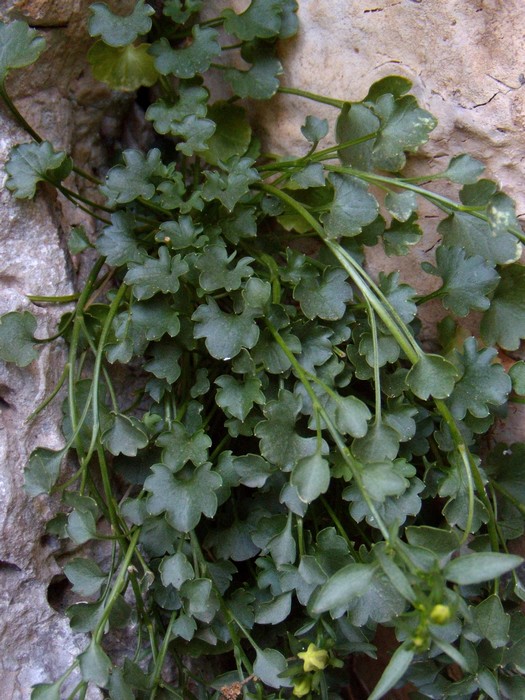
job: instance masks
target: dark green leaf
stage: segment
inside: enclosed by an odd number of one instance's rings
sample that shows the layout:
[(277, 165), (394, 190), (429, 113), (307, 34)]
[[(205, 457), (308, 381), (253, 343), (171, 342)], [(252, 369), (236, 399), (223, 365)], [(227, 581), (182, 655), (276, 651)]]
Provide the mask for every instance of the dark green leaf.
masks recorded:
[(109, 46), (99, 39), (90, 49), (87, 55), (94, 77), (98, 80), (105, 83), (113, 89), (131, 93), (143, 86), (149, 87), (155, 84), (159, 77), (153, 58), (149, 52), (150, 44), (144, 43), (137, 45), (132, 44), (116, 48)]
[(231, 212), (237, 203), (249, 190), (249, 186), (260, 179), (258, 172), (253, 167), (253, 162), (250, 158), (245, 157), (241, 158), (233, 158), (228, 163), (228, 174), (212, 171), (206, 171), (206, 175), (207, 181), (203, 189), (203, 196), (206, 201), (217, 199)]
[(68, 249), (72, 255), (76, 255), (91, 247), (91, 244), (88, 238), (84, 227), (79, 225), (80, 226), (73, 226), (71, 230), (67, 245), (68, 245)]
[(174, 588), (179, 589), (185, 581), (192, 580), (195, 576), (193, 568), (185, 556), (181, 551), (169, 557), (165, 557), (162, 561), (159, 569), (162, 581), (164, 586), (172, 585)]
[(268, 602), (260, 604), (257, 609), (255, 616), (255, 620), (256, 624), (274, 625), (284, 621), (290, 615), (291, 609), (291, 593), (287, 592)]
[(237, 381), (234, 377), (227, 375), (220, 375), (215, 381), (219, 388), (216, 395), (216, 403), (229, 415), (244, 421), (254, 404), (264, 404), (265, 398), (261, 390), (261, 381), (256, 377), (246, 377), (244, 381)]
[(152, 466), (153, 474), (146, 479), (144, 487), (150, 494), (147, 501), (148, 510), (155, 515), (165, 512), (168, 523), (181, 532), (189, 532), (195, 528), (203, 515), (213, 518), (217, 509), (217, 499), (216, 492), (220, 487), (222, 482), (220, 476), (216, 473), (211, 471), (211, 464), (206, 463), (192, 470), (190, 475), (183, 478), (173, 474), (172, 470), (161, 464)]
[(206, 462), (208, 455), (208, 450), (211, 446), (212, 442), (210, 437), (202, 430), (198, 430), (193, 433), (188, 431), (185, 426), (178, 422), (173, 422), (169, 432), (161, 433), (156, 442), (156, 445), (163, 448), (162, 457), (163, 464), (167, 466), (174, 472), (178, 471), (189, 461), (195, 466), (199, 466)]
[(328, 126), (328, 120), (309, 115), (305, 119), (305, 124), (301, 127), (301, 131), (304, 137), (312, 144), (316, 144), (328, 134), (329, 127)]
[(358, 564), (352, 563), (342, 568), (327, 581), (312, 598), (311, 607), (313, 614), (317, 615), (329, 610), (333, 618), (340, 617), (346, 611), (348, 604), (364, 593), (372, 578), (376, 567), (368, 564)]
[(401, 222), (394, 219), (388, 229), (384, 231), (382, 238), (385, 251), (388, 256), (402, 256), (407, 255), (410, 251), (410, 247), (418, 243), (421, 239), (423, 232), (417, 222), (417, 215), (413, 214), (406, 222)]
[(436, 251), (436, 268), (432, 268), (429, 264), (424, 265), (425, 271), (439, 275), (443, 280), (443, 284), (440, 290), (440, 295), (444, 306), (458, 316), (466, 316), (471, 309), (480, 311), (488, 309), (490, 305), (489, 295), (494, 291), (500, 278), (493, 265), (489, 264), (480, 256), (467, 257), (464, 250), (456, 246), (449, 248), (441, 245)]
[(6, 362), (14, 363), (20, 367), (24, 367), (28, 365), (38, 357), (38, 352), (34, 349), (35, 341), (34, 334), (37, 324), (35, 317), (28, 311), (21, 312), (10, 312), (0, 316), (0, 358)]
[(459, 375), (457, 369), (447, 360), (440, 356), (426, 353), (420, 357), (416, 364), (410, 370), (406, 378), (406, 382), (415, 395), (422, 399), (426, 400), (430, 395), (437, 399), (441, 399), (448, 398), (452, 392), (456, 381)]
[(279, 86), (278, 76), (283, 72), (280, 61), (266, 51), (255, 50), (250, 52), (242, 51), (243, 58), (252, 66), (246, 71), (233, 68), (229, 68), (223, 71), (225, 78), (231, 86), (235, 94), (242, 98), (251, 98), (261, 100), (270, 99), (276, 92)]
[(43, 447), (39, 447), (31, 453), (24, 474), (25, 478), (24, 489), (32, 497), (45, 493), (49, 493), (55, 484), (60, 474), (60, 470), (61, 464), (65, 455), (65, 450), (55, 451)]
[(515, 393), (519, 396), (525, 396), (525, 361), (518, 361), (512, 365), (509, 371), (509, 375), (512, 381), (512, 388)]
[(469, 214), (461, 212), (457, 212), (440, 223), (438, 229), (439, 233), (443, 236), (443, 244), (449, 247), (457, 246), (463, 248), (468, 256), (480, 256), (489, 263), (496, 264), (508, 264), (517, 260), (521, 253), (521, 244), (511, 233), (493, 233), (488, 223)]
[(510, 616), (505, 611), (498, 595), (492, 595), (471, 609), (473, 621), (472, 624), (472, 629), (477, 639), (482, 638), (487, 639), (493, 648), (503, 647), (508, 643), (509, 639)]
[(361, 180), (352, 176), (332, 173), (327, 177), (334, 188), (335, 194), (329, 213), (322, 215), (322, 219), (328, 238), (348, 237), (358, 235), (364, 226), (371, 223), (376, 218), (378, 211), (378, 205), (376, 200), (368, 191), (367, 185)]
[(75, 509), (70, 514), (68, 518), (67, 531), (68, 534), (71, 539), (78, 544), (82, 544), (96, 537), (96, 524), (94, 515), (91, 510)]
[(481, 324), (481, 334), (484, 341), (490, 345), (497, 345), (507, 350), (515, 350), (519, 347), (521, 339), (525, 337), (525, 267), (518, 264), (514, 264), (507, 267), (503, 276), (495, 292), (489, 310), (484, 314)]
[(45, 48), (45, 39), (39, 35), (34, 29), (29, 28), (28, 24), (25, 21), (17, 20), (9, 23), (0, 22), (0, 83), (3, 84), (7, 75), (10, 70), (27, 66), (36, 61)]
[(223, 11), (221, 15), (224, 19), (224, 26), (227, 32), (234, 35), (244, 41), (251, 41), (256, 38), (269, 38), (278, 35), (281, 27), (281, 17), (283, 10), (283, 4), (282, 0), (252, 0), (247, 9), (242, 14), (236, 14), (232, 9), (228, 8)]
[(385, 459), (394, 459), (398, 454), (400, 438), (396, 430), (381, 421), (376, 421), (369, 429), (365, 435), (354, 440), (352, 444), (352, 450), (355, 456), (360, 460), (364, 462), (379, 462)]
[(509, 229), (520, 230), (520, 225), (516, 217), (515, 204), (513, 200), (505, 194), (501, 192), (497, 192), (491, 198), (487, 206), (487, 215), (492, 233), (495, 236), (506, 234)]
[(111, 215), (111, 224), (104, 228), (96, 243), (96, 247), (100, 254), (106, 257), (108, 265), (117, 266), (123, 265), (129, 262), (142, 262), (147, 255), (139, 245), (139, 241), (134, 233), (135, 218), (130, 214), (122, 212), (117, 212)]
[(461, 371), (461, 377), (455, 385), (448, 402), (454, 416), (459, 419), (463, 419), (468, 411), (475, 417), (481, 418), (489, 415), (491, 406), (497, 406), (505, 403), (511, 388), (511, 380), (504, 370), (501, 364), (492, 362), (498, 353), (494, 348), (484, 348), (478, 352), (476, 338), (470, 337), (465, 340), (463, 354), (455, 353), (455, 360)]
[(181, 82), (179, 89), (177, 102), (171, 104), (162, 99), (158, 100), (148, 107), (145, 116), (147, 120), (152, 122), (156, 131), (160, 134), (165, 134), (170, 133), (175, 136), (179, 124), (188, 117), (193, 116), (202, 118), (206, 116), (207, 112), (207, 102), (209, 98), (208, 90), (201, 86)]
[(87, 596), (96, 595), (107, 578), (104, 573), (95, 562), (89, 559), (75, 558), (68, 563), (64, 568), (64, 572), (69, 580), (73, 585), (73, 591)]
[(435, 128), (437, 121), (430, 113), (418, 107), (417, 102), (413, 96), (406, 95), (396, 99), (392, 94), (384, 94), (377, 99), (374, 110), (375, 114), (380, 118), (381, 124), (380, 130), (372, 151), (372, 159), (375, 166), (379, 169), (396, 172), (401, 171), (406, 162), (405, 152), (415, 152), (420, 146), (428, 141), (429, 133)]
[(216, 128), (214, 133), (208, 140), (208, 149), (203, 155), (207, 162), (214, 164), (228, 161), (231, 157), (244, 155), (248, 149), (251, 141), (252, 131), (244, 110), (241, 106), (221, 101), (217, 101), (208, 109), (208, 118), (214, 122)]
[(393, 75), (389, 75), (374, 82), (370, 88), (368, 93), (364, 100), (366, 102), (370, 101), (375, 102), (383, 95), (390, 94), (397, 98), (407, 93), (411, 88), (413, 84), (410, 80), (403, 76)]
[(62, 679), (52, 684), (40, 683), (33, 686), (30, 698), (30, 700), (61, 700), (61, 695), (60, 690), (62, 683)]
[(125, 150), (122, 155), (125, 164), (115, 166), (108, 171), (105, 184), (99, 187), (111, 206), (130, 202), (141, 197), (150, 200), (155, 193), (155, 186), (151, 180), (153, 176), (160, 175), (163, 171), (160, 151), (156, 148), (151, 150), (145, 155), (134, 149)]
[(125, 277), (125, 283), (132, 286), (133, 294), (137, 299), (149, 299), (158, 292), (169, 293), (176, 293), (180, 286), (180, 277), (188, 272), (188, 265), (179, 254), (171, 256), (167, 247), (161, 246), (158, 251), (158, 258), (146, 257), (143, 263), (130, 263), (128, 272)]
[(416, 653), (406, 645), (401, 645), (394, 653), (377, 684), (371, 694), (368, 700), (379, 700), (399, 682), (411, 665)]
[(159, 379), (165, 379), (169, 384), (173, 384), (179, 377), (181, 373), (181, 368), (179, 362), (182, 351), (179, 345), (168, 341), (160, 341), (150, 346), (150, 352), (153, 358), (144, 365), (144, 369), (149, 372)]
[(210, 354), (213, 358), (226, 360), (236, 356), (244, 348), (250, 349), (256, 344), (259, 337), (259, 329), (254, 321), (254, 312), (248, 309), (240, 314), (229, 314), (222, 311), (213, 299), (209, 298), (206, 304), (200, 305), (191, 318), (195, 323), (194, 338), (205, 338), (205, 344)]
[(415, 290), (407, 284), (399, 283), (399, 272), (393, 272), (387, 275), (381, 272), (379, 274), (379, 286), (384, 295), (397, 312), (403, 321), (408, 324), (413, 320), (417, 313), (417, 307), (414, 301), (416, 294)]
[(447, 580), (460, 585), (470, 585), (492, 580), (514, 569), (523, 563), (523, 559), (515, 555), (491, 552), (484, 552), (461, 556), (449, 562), (443, 571), (443, 575)]
[(177, 24), (183, 24), (190, 18), (191, 14), (199, 11), (203, 4), (203, 0), (165, 0), (163, 7), (163, 14), (169, 17)]
[(109, 679), (109, 673), (111, 666), (111, 662), (109, 658), (102, 649), (98, 643), (93, 639), (88, 647), (78, 658), (82, 679), (87, 682), (91, 682), (100, 687), (106, 687)]
[(334, 321), (342, 318), (345, 312), (347, 302), (351, 301), (353, 297), (352, 289), (347, 281), (347, 274), (344, 270), (336, 268), (326, 269), (321, 278), (318, 274), (305, 275), (294, 289), (294, 298), (299, 301), (302, 310), (306, 317), (310, 319), (319, 318)]
[(123, 454), (129, 456), (136, 456), (139, 449), (144, 448), (148, 443), (148, 437), (141, 422), (132, 416), (127, 416), (123, 414), (114, 414), (113, 412), (109, 426), (103, 433), (101, 438), (102, 442), (106, 448), (111, 454), (116, 455)]
[[(346, 104), (341, 111), (336, 124), (336, 137), (338, 143), (346, 143), (352, 141), (356, 141), (355, 145), (350, 145), (338, 151), (339, 158), (343, 164), (352, 166), (367, 171), (371, 169), (372, 161), (372, 152), (375, 139), (380, 123), (378, 117), (368, 108), (361, 104)], [(371, 138), (366, 139), (367, 135)]]
[(444, 174), (447, 178), (453, 182), (465, 185), (475, 183), (479, 178), (485, 169), (483, 164), (469, 155), (465, 154), (461, 154), (452, 158)]
[(111, 700), (135, 700), (135, 696), (131, 688), (131, 687), (125, 679), (123, 669), (113, 668), (111, 674), (108, 686)]
[(229, 255), (225, 247), (219, 243), (214, 245), (205, 247), (195, 263), (195, 265), (201, 272), (199, 279), (200, 285), (204, 291), (209, 292), (215, 291), (219, 289), (224, 289), (229, 292), (238, 289), (242, 284), (243, 278), (250, 277), (253, 273), (253, 268), (248, 264), (255, 260), (250, 257), (244, 257), (237, 261), (234, 268), (233, 263), (236, 256), (236, 251)]
[(91, 16), (88, 22), (88, 30), (92, 37), (100, 36), (107, 45), (114, 47), (122, 47), (133, 43), (138, 36), (146, 34), (150, 31), (152, 24), (151, 16), (155, 10), (143, 0), (137, 0), (132, 12), (128, 16), (115, 15), (105, 3), (95, 3), (90, 6)]
[(265, 406), (264, 411), (266, 419), (256, 426), (255, 435), (260, 438), (260, 447), (262, 455), (272, 463), (288, 471), (302, 458), (313, 455), (317, 450), (317, 439), (313, 437), (303, 437), (298, 434), (295, 429), (296, 420), (301, 408), (301, 399), (285, 390), (279, 392), (278, 400), (271, 401)]
[(30, 199), (34, 197), (37, 184), (44, 181), (54, 184), (58, 184), (70, 174), (72, 167), (72, 162), (65, 152), (56, 152), (50, 142), (44, 141), (40, 143), (33, 142), (19, 145), (14, 147), (11, 152), (5, 168), (9, 176), (6, 181), (6, 187), (11, 190), (16, 198), (23, 199)]
[(279, 678), (279, 675), (286, 670), (287, 666), (285, 657), (278, 650), (266, 648), (268, 649), (257, 649), (255, 661), (253, 667), (254, 674), (266, 685), (275, 688), (279, 688), (290, 684), (284, 679)]
[(388, 192), (385, 198), (385, 206), (395, 219), (401, 222), (405, 222), (409, 220), (417, 205), (417, 201), (415, 193), (411, 191), (404, 191), (400, 192)]
[(214, 58), (220, 54), (221, 48), (218, 42), (218, 32), (210, 27), (201, 28), (197, 23), (192, 29), (192, 41), (190, 45), (176, 50), (172, 49), (167, 39), (163, 37), (151, 45), (150, 52), (154, 58), (156, 69), (163, 75), (174, 75), (179, 78), (188, 79), (207, 70)]
[(312, 455), (301, 458), (292, 469), (291, 482), (296, 489), (300, 499), (306, 503), (310, 503), (327, 491), (330, 483), (330, 470), (328, 462), (322, 455), (317, 452)]

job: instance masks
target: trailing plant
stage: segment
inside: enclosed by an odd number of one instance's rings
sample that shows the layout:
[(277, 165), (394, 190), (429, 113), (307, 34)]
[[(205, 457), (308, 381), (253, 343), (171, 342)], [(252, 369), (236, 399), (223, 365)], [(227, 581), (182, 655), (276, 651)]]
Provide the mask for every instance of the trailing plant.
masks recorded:
[[(80, 599), (67, 610), (73, 631), (90, 634), (86, 649), (58, 679), (35, 686), (33, 700), (84, 697), (90, 684), (114, 700), (174, 698), (342, 698), (353, 681), (347, 661), (357, 655), (375, 656), (378, 627), (392, 628), (398, 642), (369, 700), (386, 697), (391, 689), (410, 681), (414, 698), (523, 698), (525, 623), (519, 607), (525, 596), (518, 568), (522, 560), (508, 551), (508, 542), (524, 533), (524, 445), (488, 445), (485, 437), (508, 403), (525, 394), (524, 364), (516, 363), (508, 376), (497, 359), (498, 347), (514, 351), (525, 336), (525, 269), (519, 262), (523, 237), (511, 199), (491, 180), (481, 178), (483, 166), (468, 155), (455, 155), (443, 172), (414, 177), (403, 175), (407, 156), (426, 142), (437, 121), (409, 95), (410, 81), (396, 76), (376, 82), (362, 101), (352, 102), (281, 86), (276, 41), (296, 33), (296, 0), (254, 0), (241, 15), (228, 8), (216, 17), (200, 19), (201, 0), (166, 0), (153, 6), (139, 0), (130, 16), (118, 17), (103, 3), (92, 4), (88, 30), (96, 40), (87, 55), (95, 76), (119, 91), (152, 87), (145, 118), (156, 133), (156, 146), (146, 153), (127, 149), (98, 185), (106, 204), (91, 201), (65, 184), (74, 162), (31, 129), (7, 93), (5, 79), (10, 70), (32, 64), (44, 49), (44, 39), (22, 21), (0, 26), (0, 96), (33, 141), (14, 147), (6, 166), (7, 186), (18, 199), (30, 199), (44, 181), (101, 221), (100, 233), (93, 244), (78, 227), (71, 231), (70, 250), (94, 248), (98, 257), (82, 289), (72, 297), (28, 297), (40, 303), (71, 303), (53, 338), (36, 338), (36, 319), (28, 311), (8, 313), (0, 319), (0, 356), (23, 367), (37, 359), (39, 347), (60, 337), (68, 342), (68, 358), (59, 385), (37, 413), (65, 387), (63, 450), (36, 449), (26, 468), (26, 491), (31, 495), (60, 494), (65, 508), (47, 525), (49, 533), (77, 544), (100, 542), (101, 560), (76, 555), (63, 570)], [(333, 106), (336, 115), (335, 146), (319, 147), (329, 132), (328, 121), (310, 115), (303, 126), (304, 150), (295, 158), (265, 153), (254, 136), (240, 98), (267, 100), (278, 92)], [(423, 239), (417, 209), (424, 200), (441, 214), (435, 264), (425, 263), (421, 274), (436, 277), (436, 291), (423, 296), (393, 273), (372, 277), (364, 264), (364, 248), (381, 244), (388, 256), (404, 256)], [(420, 317), (430, 299), (439, 300), (448, 314), (439, 325), (440, 352), (430, 352), (419, 343)], [(123, 626), (136, 631), (136, 646), (117, 667), (104, 649), (106, 634)], [(231, 97), (211, 103), (205, 77), (210, 71), (225, 81)], [(480, 338), (466, 337), (461, 320), (472, 311), (481, 313)], [(459, 200), (432, 189), (442, 180), (459, 190)], [(61, 469), (66, 456), (77, 465), (73, 473)], [(190, 657), (218, 658), (204, 667)]]

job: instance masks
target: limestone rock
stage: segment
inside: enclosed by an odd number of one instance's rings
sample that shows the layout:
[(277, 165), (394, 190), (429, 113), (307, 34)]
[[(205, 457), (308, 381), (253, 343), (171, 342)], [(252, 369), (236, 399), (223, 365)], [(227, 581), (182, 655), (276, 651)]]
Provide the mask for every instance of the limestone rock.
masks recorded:
[[(60, 398), (41, 415), (27, 424), (26, 419), (54, 388), (65, 361), (65, 346), (54, 344), (43, 348), (38, 359), (24, 369), (0, 363), (0, 573), (0, 697), (12, 700), (28, 700), (32, 684), (55, 680), (87, 645), (87, 637), (71, 633), (67, 618), (48, 604), (48, 589), (61, 571), (55, 560), (58, 543), (45, 536), (45, 523), (56, 511), (59, 502), (44, 496), (32, 499), (23, 492), (23, 469), (32, 450), (39, 446), (62, 447)], [(89, 2), (81, 0), (63, 3), (34, 0), (0, 1), (0, 19), (26, 18), (33, 26), (41, 27), (48, 46), (37, 66), (14, 72), (8, 79), (9, 93), (24, 116), (39, 133), (58, 147), (72, 152), (77, 162), (89, 170), (91, 162), (104, 163), (107, 153), (99, 135), (104, 113), (112, 111), (115, 127), (119, 128), (126, 102), (93, 80), (84, 59), (89, 40), (85, 26)], [(29, 137), (14, 125), (12, 118), (2, 108), (0, 115), (0, 201), (3, 215), (0, 224), (0, 314), (15, 310), (30, 310), (38, 319), (37, 337), (51, 336), (61, 315), (68, 308), (32, 304), (25, 294), (64, 295), (74, 292), (76, 269), (65, 245), (71, 224), (84, 224), (90, 233), (94, 228), (93, 221), (58, 197), (50, 187), (42, 186), (34, 202), (17, 201), (5, 187), (6, 176), (3, 167), (11, 148)], [(93, 700), (101, 697), (99, 691), (91, 689), (87, 697)]]

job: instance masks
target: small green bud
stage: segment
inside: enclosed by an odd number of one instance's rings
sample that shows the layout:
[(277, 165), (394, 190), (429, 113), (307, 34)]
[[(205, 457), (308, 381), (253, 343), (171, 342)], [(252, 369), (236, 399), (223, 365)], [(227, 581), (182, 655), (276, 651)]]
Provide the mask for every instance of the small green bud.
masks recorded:
[(430, 619), (433, 623), (441, 625), (446, 624), (450, 620), (451, 614), (450, 606), (441, 604), (436, 604), (432, 609), (430, 613)]
[(311, 676), (304, 676), (298, 681), (294, 683), (293, 695), (297, 697), (303, 697), (309, 693), (311, 689)]

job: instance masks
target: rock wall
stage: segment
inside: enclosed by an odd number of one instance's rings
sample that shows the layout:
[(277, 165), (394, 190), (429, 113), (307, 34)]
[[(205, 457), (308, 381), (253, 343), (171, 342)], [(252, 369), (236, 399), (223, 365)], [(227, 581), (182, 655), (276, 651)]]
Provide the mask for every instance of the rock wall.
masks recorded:
[[(39, 445), (57, 449), (64, 444), (60, 433), (60, 401), (56, 401), (36, 420), (26, 422), (27, 418), (54, 388), (64, 363), (65, 347), (45, 347), (37, 361), (23, 369), (0, 362), (0, 697), (6, 700), (28, 700), (32, 684), (54, 680), (86, 645), (86, 639), (70, 631), (68, 619), (49, 605), (60, 570), (55, 559), (58, 543), (45, 535), (44, 525), (59, 503), (43, 497), (32, 499), (23, 492), (23, 469), (31, 451)], [(45, 138), (73, 154), (78, 164), (90, 169), (92, 163), (104, 163), (106, 152), (99, 135), (104, 115), (111, 110), (113, 120), (106, 127), (120, 130), (118, 115), (123, 113), (126, 101), (93, 81), (85, 62), (85, 54), (90, 41), (85, 25), (89, 2), (85, 0), (56, 1), (52, 0), (0, 0), (0, 20), (24, 18), (45, 36), (48, 48), (35, 68), (13, 73), (8, 80), (9, 93), (28, 122)], [(29, 138), (14, 123), (10, 115), (0, 107), (0, 204), (3, 214), (0, 223), (0, 313), (28, 309), (38, 317), (37, 337), (53, 335), (58, 320), (67, 308), (32, 304), (25, 295), (67, 295), (74, 291), (78, 267), (67, 251), (66, 241), (71, 225), (83, 224), (89, 233), (94, 230), (93, 221), (54, 194), (53, 189), (42, 187), (34, 202), (17, 201), (5, 187), (4, 164), (12, 146)], [(94, 699), (101, 697), (97, 691), (87, 696)]]
[[(280, 48), (285, 69), (283, 84), (350, 100), (362, 98), (372, 82), (392, 72), (412, 79), (419, 101), (439, 118), (440, 123), (421, 159), (437, 170), (455, 153), (467, 151), (487, 162), (489, 175), (497, 179), (518, 200), (518, 212), (525, 216), (525, 192), (522, 186), (525, 167), (525, 75), (525, 51), (524, 47), (525, 3), (516, 0), (299, 0), (300, 29), (297, 37)], [(59, 405), (29, 425), (24, 421), (56, 383), (65, 351), (59, 347), (44, 350), (40, 358), (24, 371), (7, 365), (0, 367), (0, 698), (28, 700), (31, 684), (52, 679), (65, 668), (86, 642), (70, 633), (66, 619), (47, 604), (47, 587), (58, 572), (53, 539), (43, 537), (43, 525), (56, 503), (42, 497), (31, 501), (22, 491), (23, 467), (31, 450), (38, 445), (60, 446)], [(121, 99), (93, 82), (83, 59), (89, 41), (84, 26), (89, 0), (0, 0), (0, 19), (23, 17), (44, 33), (50, 46), (37, 68), (18, 73), (9, 81), (11, 94), (30, 123), (57, 146), (72, 151), (80, 165), (104, 162), (105, 152), (99, 131), (120, 128), (119, 115), (125, 109)], [(2, 187), (0, 202), (4, 213), (0, 224), (0, 313), (28, 308), (39, 317), (39, 336), (50, 334), (61, 311), (32, 305), (24, 294), (67, 294), (73, 292), (77, 270), (66, 249), (65, 238), (70, 225), (81, 223), (93, 231), (93, 223), (43, 188), (34, 203), (18, 202)], [(299, 129), (307, 114), (333, 117), (331, 110), (302, 99), (285, 95), (274, 98), (271, 104), (251, 107), (267, 150), (290, 152), (305, 149)], [(0, 112), (0, 160), (3, 164), (12, 145), (27, 138), (4, 112)], [(227, 4), (242, 10), (248, 1), (209, 0), (205, 7), (210, 14)], [(408, 281), (419, 273), (412, 260), (401, 272)], [(429, 211), (426, 224), (431, 237), (436, 223)], [(380, 260), (382, 268), (397, 268), (399, 261)], [(104, 113), (111, 111), (112, 118), (102, 126)], [(118, 1), (119, 9), (133, 3)], [(379, 265), (377, 255), (370, 262)]]

